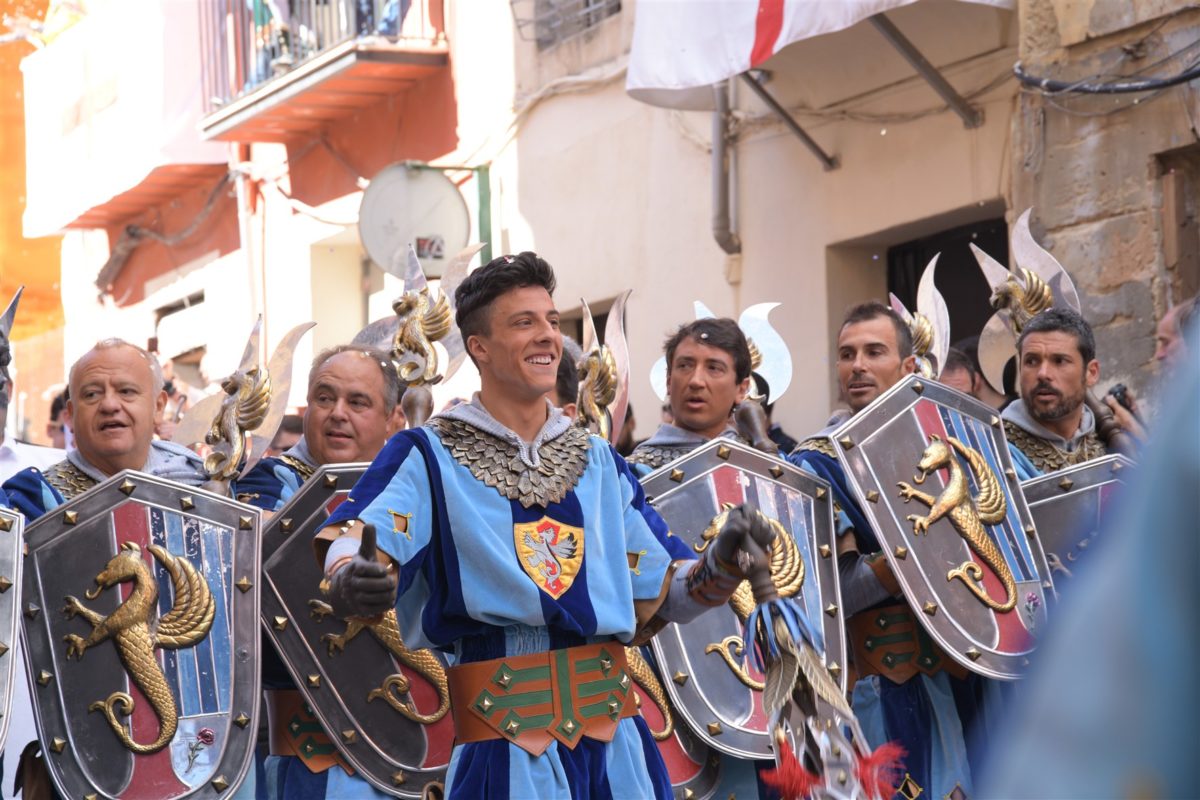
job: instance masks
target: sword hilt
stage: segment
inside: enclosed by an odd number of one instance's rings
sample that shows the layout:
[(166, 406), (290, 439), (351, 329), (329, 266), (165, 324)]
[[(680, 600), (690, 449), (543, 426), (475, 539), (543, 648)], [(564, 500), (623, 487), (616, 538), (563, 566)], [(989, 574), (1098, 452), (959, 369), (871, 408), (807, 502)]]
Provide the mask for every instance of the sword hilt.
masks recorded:
[(748, 535), (740, 545), (739, 559), (740, 565), (749, 582), (755, 603), (759, 605), (763, 605), (779, 599), (779, 594), (770, 571), (770, 561), (767, 552), (755, 541)]

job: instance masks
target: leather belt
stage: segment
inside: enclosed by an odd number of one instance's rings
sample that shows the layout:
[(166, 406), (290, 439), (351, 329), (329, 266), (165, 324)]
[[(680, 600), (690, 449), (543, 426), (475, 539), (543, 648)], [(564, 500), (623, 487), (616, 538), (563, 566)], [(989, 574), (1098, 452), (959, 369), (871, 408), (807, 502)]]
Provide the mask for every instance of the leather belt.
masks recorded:
[(898, 684), (905, 683), (918, 673), (933, 675), (942, 670), (957, 678), (967, 677), (968, 671), (948, 656), (926, 633), (908, 605), (898, 603), (864, 610), (848, 620), (847, 625), (854, 661), (859, 677), (879, 674)]
[(535, 756), (542, 754), (554, 739), (572, 750), (584, 736), (606, 742), (613, 740), (619, 719), (638, 714), (623, 645), (613, 641), (459, 665), (446, 670), (457, 744), (504, 738)]
[(344, 759), (298, 690), (266, 690), (264, 694), (268, 717), (269, 751), (272, 756), (296, 756), (312, 772), (318, 774), (338, 765), (351, 775), (355, 772)]

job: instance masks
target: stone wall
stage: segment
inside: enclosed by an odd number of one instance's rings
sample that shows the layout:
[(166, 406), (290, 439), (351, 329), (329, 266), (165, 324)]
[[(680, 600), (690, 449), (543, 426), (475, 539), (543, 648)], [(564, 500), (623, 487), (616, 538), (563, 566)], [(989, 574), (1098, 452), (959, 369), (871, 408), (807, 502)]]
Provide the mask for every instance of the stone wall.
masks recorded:
[[(1194, 120), (1200, 118), (1194, 89), (1186, 83), (1153, 95), (1046, 95), (1023, 90), (1013, 124), (1011, 215), (1033, 206), (1033, 233), (1064, 265), (1076, 282), (1085, 316), (1095, 325), (1103, 388), (1122, 380), (1153, 404), (1159, 368), (1153, 361), (1155, 324), (1170, 305), (1195, 292), (1198, 284), (1195, 207), (1200, 143)], [(1144, 69), (1147, 76), (1175, 74), (1200, 55), (1194, 47), (1167, 62), (1157, 63), (1200, 40), (1200, 12), (1166, 0), (1128, 3), (1105, 0), (1020, 0), (1020, 60), (1027, 73), (1071, 82), (1094, 74), (1127, 75)]]

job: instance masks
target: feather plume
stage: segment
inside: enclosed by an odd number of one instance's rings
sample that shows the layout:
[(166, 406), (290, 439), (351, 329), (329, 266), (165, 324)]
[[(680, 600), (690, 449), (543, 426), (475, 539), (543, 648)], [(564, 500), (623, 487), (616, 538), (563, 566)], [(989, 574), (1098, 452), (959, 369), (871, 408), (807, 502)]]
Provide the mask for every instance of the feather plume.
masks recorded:
[(871, 800), (886, 800), (894, 794), (903, 768), (902, 760), (906, 753), (905, 749), (896, 742), (887, 742), (869, 754), (859, 756), (856, 761), (855, 772), (859, 784)]
[(846, 720), (854, 719), (854, 715), (841, 690), (831, 677), (814, 650), (807, 646), (801, 646), (799, 654), (799, 666), (806, 680), (816, 694), (838, 712)]
[(762, 770), (760, 774), (764, 784), (776, 790), (783, 800), (802, 800), (810, 795), (813, 791), (821, 786), (822, 782), (819, 777), (806, 769), (799, 760), (784, 736), (777, 734), (776, 739), (778, 767), (772, 769)]
[(781, 616), (776, 616), (772, 622), (775, 637), (779, 650), (779, 657), (770, 661), (766, 673), (763, 698), (764, 708), (768, 716), (772, 716), (781, 709), (790, 699), (799, 674), (800, 662), (796, 643), (792, 638), (785, 621)]

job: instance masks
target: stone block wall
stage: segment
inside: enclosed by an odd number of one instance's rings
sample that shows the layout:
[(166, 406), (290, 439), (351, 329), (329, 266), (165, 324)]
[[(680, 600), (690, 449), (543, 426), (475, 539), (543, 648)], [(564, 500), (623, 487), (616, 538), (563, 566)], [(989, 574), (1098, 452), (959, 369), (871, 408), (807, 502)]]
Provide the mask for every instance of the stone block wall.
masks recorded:
[[(1155, 405), (1161, 374), (1153, 359), (1155, 325), (1169, 306), (1196, 291), (1198, 283), (1193, 199), (1199, 186), (1193, 162), (1200, 160), (1200, 104), (1190, 83), (1157, 92), (1134, 95), (1045, 94), (1027, 89), (1018, 95), (1019, 112), (1014, 118), (1010, 213), (1014, 216), (1033, 206), (1033, 233), (1072, 275), (1080, 294), (1084, 314), (1095, 327), (1104, 388), (1121, 380)], [(1175, 74), (1200, 57), (1200, 11), (1185, 4), (1160, 0), (1132, 3), (1109, 0), (1020, 0), (1020, 59), (1026, 73), (1072, 82), (1095, 74), (1116, 75), (1144, 71), (1147, 76)]]

